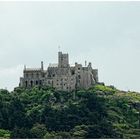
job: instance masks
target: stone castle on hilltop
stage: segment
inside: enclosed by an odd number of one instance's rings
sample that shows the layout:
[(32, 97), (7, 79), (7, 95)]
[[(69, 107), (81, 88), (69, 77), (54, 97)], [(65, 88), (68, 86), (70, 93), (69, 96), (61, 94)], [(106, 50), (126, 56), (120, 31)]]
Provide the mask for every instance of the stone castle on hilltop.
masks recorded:
[(71, 91), (78, 89), (86, 89), (90, 87), (98, 82), (98, 70), (96, 69), (92, 69), (91, 63), (89, 63), (86, 67), (86, 63), (85, 61), (85, 66), (84, 68), (81, 64), (75, 63), (75, 65), (74, 66), (70, 66), (69, 61), (69, 55), (67, 54), (63, 54), (62, 52), (58, 52), (58, 64), (50, 64), (46, 71), (43, 67), (43, 62), (41, 62), (41, 68), (26, 68), (25, 66), (23, 73), (23, 77), (20, 78), (20, 82), (19, 86), (21, 87), (30, 88), (34, 86), (42, 86), (44, 85), (54, 87), (56, 90)]

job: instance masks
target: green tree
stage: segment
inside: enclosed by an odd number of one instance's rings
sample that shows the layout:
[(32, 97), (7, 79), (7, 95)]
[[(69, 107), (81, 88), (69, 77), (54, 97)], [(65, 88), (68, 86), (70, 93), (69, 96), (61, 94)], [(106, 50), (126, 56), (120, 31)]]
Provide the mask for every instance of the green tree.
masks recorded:
[(38, 123), (34, 125), (30, 131), (31, 132), (32, 138), (41, 138), (39, 139), (44, 138), (45, 133), (46, 135), (47, 130), (44, 124), (38, 124)]
[(0, 129), (0, 138), (2, 138), (6, 139), (10, 138), (10, 131), (8, 130)]

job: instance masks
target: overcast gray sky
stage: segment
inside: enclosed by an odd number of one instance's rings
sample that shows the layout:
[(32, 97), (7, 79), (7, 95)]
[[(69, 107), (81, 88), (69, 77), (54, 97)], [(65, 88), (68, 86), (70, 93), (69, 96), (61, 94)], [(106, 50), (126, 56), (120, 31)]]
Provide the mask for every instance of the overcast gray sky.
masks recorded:
[(44, 60), (45, 67), (47, 70), (48, 63), (57, 63), (57, 57), (58, 47), (60, 44), (62, 52), (69, 52), (70, 63), (74, 64), (76, 62), (82, 63), (84, 65), (85, 60), (92, 62), (93, 68), (98, 68), (99, 72), (99, 80), (108, 85), (113, 85), (118, 88), (124, 90), (131, 90), (140, 91), (140, 78), (139, 74), (140, 70), (140, 66), (139, 62), (140, 58), (140, 2), (0, 2), (0, 88), (7, 88), (11, 91), (19, 82), (19, 78), (22, 74), (23, 68), (25, 63), (29, 67), (40, 67), (40, 61)]

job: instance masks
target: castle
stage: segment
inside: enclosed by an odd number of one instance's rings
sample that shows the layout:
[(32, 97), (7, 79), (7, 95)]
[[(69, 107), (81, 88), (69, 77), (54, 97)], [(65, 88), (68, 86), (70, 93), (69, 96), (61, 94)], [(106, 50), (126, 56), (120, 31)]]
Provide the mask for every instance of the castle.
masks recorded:
[(96, 69), (92, 69), (91, 63), (89, 63), (86, 67), (86, 63), (84, 68), (81, 64), (75, 63), (75, 65), (74, 66), (70, 66), (69, 61), (69, 55), (67, 54), (63, 54), (62, 52), (58, 52), (58, 64), (50, 64), (46, 71), (45, 69), (44, 71), (43, 62), (41, 62), (41, 68), (35, 68), (33, 69), (24, 67), (23, 73), (23, 77), (20, 78), (20, 82), (19, 86), (21, 87), (30, 88), (34, 86), (42, 86), (44, 85), (54, 87), (56, 90), (71, 91), (78, 89), (86, 89), (90, 87), (98, 82), (98, 70)]

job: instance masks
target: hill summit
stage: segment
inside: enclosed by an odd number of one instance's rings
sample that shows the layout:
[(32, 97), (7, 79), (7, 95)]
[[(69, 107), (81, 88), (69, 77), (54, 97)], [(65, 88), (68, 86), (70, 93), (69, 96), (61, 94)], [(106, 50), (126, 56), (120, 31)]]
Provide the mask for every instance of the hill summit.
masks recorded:
[(96, 85), (88, 89), (83, 90), (79, 90), (76, 92), (59, 91), (55, 91), (54, 88), (45, 86), (39, 87), (34, 87), (29, 89), (19, 87), (14, 90), (15, 91), (9, 92), (6, 90), (0, 90), (0, 138), (140, 138), (140, 94), (135, 92), (128, 92), (120, 91), (112, 86)]

